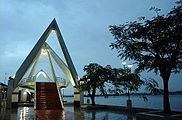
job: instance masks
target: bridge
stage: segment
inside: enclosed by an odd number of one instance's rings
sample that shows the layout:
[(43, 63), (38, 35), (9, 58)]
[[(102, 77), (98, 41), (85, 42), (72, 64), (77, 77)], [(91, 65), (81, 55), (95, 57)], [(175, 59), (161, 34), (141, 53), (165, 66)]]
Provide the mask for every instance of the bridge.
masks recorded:
[[(22, 93), (26, 91), (28, 89), (34, 91), (35, 95), (34, 99), (34, 103), (35, 109), (55, 109), (57, 106), (57, 109), (64, 109), (63, 101), (62, 97), (61, 88), (65, 88), (70, 84), (73, 86), (74, 90), (74, 105), (75, 107), (79, 107), (83, 102), (83, 93), (79, 91), (79, 78), (78, 76), (70, 55), (64, 41), (56, 21), (54, 18), (53, 20), (39, 39), (29, 54), (21, 65), (17, 71), (14, 76), (10, 77), (9, 82), (8, 80), (7, 104), (7, 108), (11, 108), (13, 103), (15, 102), (16, 103), (23, 99)], [(61, 49), (64, 56), (63, 56), (65, 60), (64, 62), (59, 56), (50, 46), (46, 41), (51, 32), (55, 32)], [(49, 66), (51, 73), (52, 78), (42, 69), (35, 73), (41, 57), (41, 55), (43, 55), (47, 56)], [(67, 78), (62, 78), (56, 75), (55, 70), (53, 66), (53, 60), (60, 69), (62, 72), (66, 77)], [(37, 78), (41, 75), (48, 81), (46, 82), (36, 82)], [(24, 76), (29, 72), (28, 77)], [(51, 107), (50, 105), (55, 106), (55, 107)]]

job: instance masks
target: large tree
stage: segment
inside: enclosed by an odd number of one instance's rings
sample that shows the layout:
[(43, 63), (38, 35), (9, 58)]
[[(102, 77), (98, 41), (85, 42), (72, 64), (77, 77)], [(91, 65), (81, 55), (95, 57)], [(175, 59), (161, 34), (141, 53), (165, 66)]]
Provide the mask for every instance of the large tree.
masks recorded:
[(180, 4), (178, 4), (166, 15), (159, 15), (147, 21), (144, 17), (140, 17), (140, 20), (132, 22), (128, 22), (124, 24), (110, 26), (110, 31), (114, 37), (115, 42), (111, 43), (110, 47), (118, 50), (118, 56), (123, 60), (127, 60), (127, 59), (136, 61), (140, 70), (155, 71), (155, 73), (159, 73), (163, 80), (163, 84), (164, 94), (163, 101), (164, 113), (170, 113), (171, 111), (169, 100), (168, 89), (168, 84), (171, 73), (175, 73), (179, 72), (182, 68), (182, 8)]
[(106, 67), (102, 67), (102, 66), (96, 63), (90, 63), (89, 65), (85, 65), (84, 67), (84, 71), (87, 73), (81, 78), (81, 81), (84, 83), (80, 85), (81, 90), (82, 90), (87, 92), (89, 97), (91, 98), (92, 104), (93, 105), (95, 105), (95, 100), (96, 92), (98, 89), (98, 93), (102, 93), (100, 94), (106, 97), (107, 95), (107, 88), (105, 82), (107, 81), (110, 74), (111, 67), (108, 64)]

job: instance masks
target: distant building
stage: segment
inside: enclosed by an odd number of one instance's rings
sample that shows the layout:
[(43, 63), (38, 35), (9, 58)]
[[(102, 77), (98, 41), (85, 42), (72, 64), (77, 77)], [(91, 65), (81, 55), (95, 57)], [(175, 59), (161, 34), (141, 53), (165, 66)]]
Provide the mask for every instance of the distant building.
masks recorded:
[(8, 85), (1, 83), (0, 84), (0, 108), (5, 108), (6, 106), (7, 97), (7, 93)]

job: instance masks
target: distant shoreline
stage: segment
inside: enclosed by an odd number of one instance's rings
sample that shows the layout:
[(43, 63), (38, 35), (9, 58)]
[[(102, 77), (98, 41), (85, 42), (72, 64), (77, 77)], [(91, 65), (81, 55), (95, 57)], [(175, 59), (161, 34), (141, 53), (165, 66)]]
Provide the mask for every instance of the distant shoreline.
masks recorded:
[[(135, 95), (133, 96), (138, 95), (150, 95), (154, 96), (163, 95), (162, 93), (160, 94), (155, 95), (148, 93), (133, 93), (130, 95)], [(182, 91), (175, 91), (173, 92), (169, 92), (169, 95), (182, 95)], [(124, 93), (119, 95), (112, 94), (108, 94), (108, 98), (110, 96), (126, 96), (128, 95)], [(64, 95), (64, 97), (75, 97), (72, 95)], [(96, 97), (103, 97), (103, 95), (96, 95)], [(84, 97), (88, 97), (88, 95), (84, 95)]]

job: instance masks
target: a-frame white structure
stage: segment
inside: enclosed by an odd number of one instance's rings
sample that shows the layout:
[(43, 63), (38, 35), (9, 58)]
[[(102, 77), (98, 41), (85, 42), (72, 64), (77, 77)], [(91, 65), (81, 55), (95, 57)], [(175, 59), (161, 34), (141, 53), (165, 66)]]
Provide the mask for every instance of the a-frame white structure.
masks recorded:
[[(53, 79), (56, 83), (56, 78), (54, 70), (52, 64), (50, 56), (54, 59), (57, 64), (61, 69), (67, 78), (71, 83), (74, 87), (74, 103), (75, 101), (77, 105), (80, 104), (80, 93), (78, 89), (78, 82), (79, 78), (76, 71), (70, 56), (67, 48), (64, 41), (58, 26), (56, 21), (54, 18), (53, 20), (42, 35), (36, 44), (31, 51), (22, 64), (17, 71), (14, 78), (10, 79), (8, 83), (8, 96), (7, 107), (10, 108), (11, 108), (12, 95), (13, 91), (20, 83), (23, 77), (30, 67), (33, 65), (32, 69), (28, 78), (32, 79), (36, 67), (39, 60), (40, 55), (42, 50), (45, 50), (47, 54), (49, 61), (50, 66), (53, 78)], [(59, 57), (46, 42), (46, 41), (48, 37), (53, 30), (55, 32), (60, 45), (62, 51), (66, 62), (65, 64)]]

